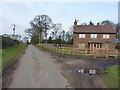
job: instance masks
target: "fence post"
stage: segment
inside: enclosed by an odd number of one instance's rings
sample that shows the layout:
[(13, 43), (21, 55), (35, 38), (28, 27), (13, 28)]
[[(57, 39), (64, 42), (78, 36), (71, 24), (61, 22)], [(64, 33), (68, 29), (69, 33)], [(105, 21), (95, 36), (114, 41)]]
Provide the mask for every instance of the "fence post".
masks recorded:
[(94, 58), (96, 58), (96, 50), (94, 49), (93, 48), (94, 52), (93, 50), (94, 54)]
[(85, 49), (85, 55), (87, 55), (87, 51), (89, 50)]
[(63, 49), (61, 49), (61, 55), (63, 55)]
[(74, 55), (74, 47), (73, 49), (73, 57)]
[(116, 58), (118, 58), (118, 54), (119, 56), (118, 51), (118, 50), (116, 48)]
[(108, 48), (106, 48), (106, 58), (108, 58)]

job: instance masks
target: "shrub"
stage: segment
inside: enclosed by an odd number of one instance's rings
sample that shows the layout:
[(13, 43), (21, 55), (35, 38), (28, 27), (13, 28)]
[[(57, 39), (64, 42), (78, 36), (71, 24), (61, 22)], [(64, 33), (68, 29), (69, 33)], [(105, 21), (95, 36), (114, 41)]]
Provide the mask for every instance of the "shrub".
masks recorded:
[(1, 39), (2, 37), (2, 48), (6, 48), (9, 47), (17, 45), (16, 44), (16, 42), (12, 39), (8, 37), (6, 37), (0, 36)]

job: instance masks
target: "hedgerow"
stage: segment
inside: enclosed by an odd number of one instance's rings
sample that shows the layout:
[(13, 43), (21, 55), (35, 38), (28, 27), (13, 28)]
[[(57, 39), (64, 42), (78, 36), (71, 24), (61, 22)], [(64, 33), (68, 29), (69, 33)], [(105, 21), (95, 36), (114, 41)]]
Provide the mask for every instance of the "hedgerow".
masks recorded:
[(15, 40), (12, 39), (8, 37), (0, 36), (1, 39), (2, 37), (2, 47), (3, 49), (9, 47), (14, 46), (19, 44), (19, 41)]

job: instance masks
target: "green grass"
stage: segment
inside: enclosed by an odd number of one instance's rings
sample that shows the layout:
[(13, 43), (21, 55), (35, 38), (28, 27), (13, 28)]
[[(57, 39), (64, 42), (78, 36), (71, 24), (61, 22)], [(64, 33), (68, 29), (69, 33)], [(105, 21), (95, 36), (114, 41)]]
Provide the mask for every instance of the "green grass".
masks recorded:
[(107, 74), (101, 76), (104, 82), (108, 88), (118, 88), (118, 81), (120, 78), (119, 76), (118, 78), (118, 74), (120, 74), (120, 72), (118, 72), (118, 68), (120, 68), (120, 65), (113, 65), (115, 66), (108, 67), (106, 70)]
[(64, 48), (64, 50), (74, 51), (73, 50), (72, 48)]
[[(69, 53), (71, 52), (66, 50), (71, 50), (69, 48), (61, 49), (55, 49), (57, 50), (53, 49), (52, 50), (48, 47), (42, 47), (38, 45), (34, 45), (38, 48), (44, 50), (49, 51), (56, 54), (60, 55), (69, 56), (73, 56), (77, 58), (93, 58), (93, 56), (91, 55), (87, 56), (89, 55), (85, 55), (85, 53), (80, 52), (76, 53), (72, 54), (74, 53)], [(72, 48), (71, 51), (73, 51)], [(65, 50), (65, 51), (64, 52), (64, 50)]]
[(14, 59), (28, 46), (26, 45), (17, 45), (19, 46), (15, 46), (7, 48), (2, 50), (2, 70), (3, 70), (7, 67), (8, 67), (11, 62), (13, 62)]

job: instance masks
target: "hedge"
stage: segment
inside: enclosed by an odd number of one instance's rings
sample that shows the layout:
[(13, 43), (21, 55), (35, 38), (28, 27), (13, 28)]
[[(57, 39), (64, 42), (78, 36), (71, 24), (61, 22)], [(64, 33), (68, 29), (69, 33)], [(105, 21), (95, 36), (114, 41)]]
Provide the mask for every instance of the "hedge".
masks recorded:
[(0, 46), (1, 49), (1, 47), (3, 48), (7, 48), (8, 47), (15, 46), (16, 45), (16, 41), (8, 37), (6, 37), (0, 36), (0, 41), (2, 37), (2, 45), (1, 43), (2, 46)]

